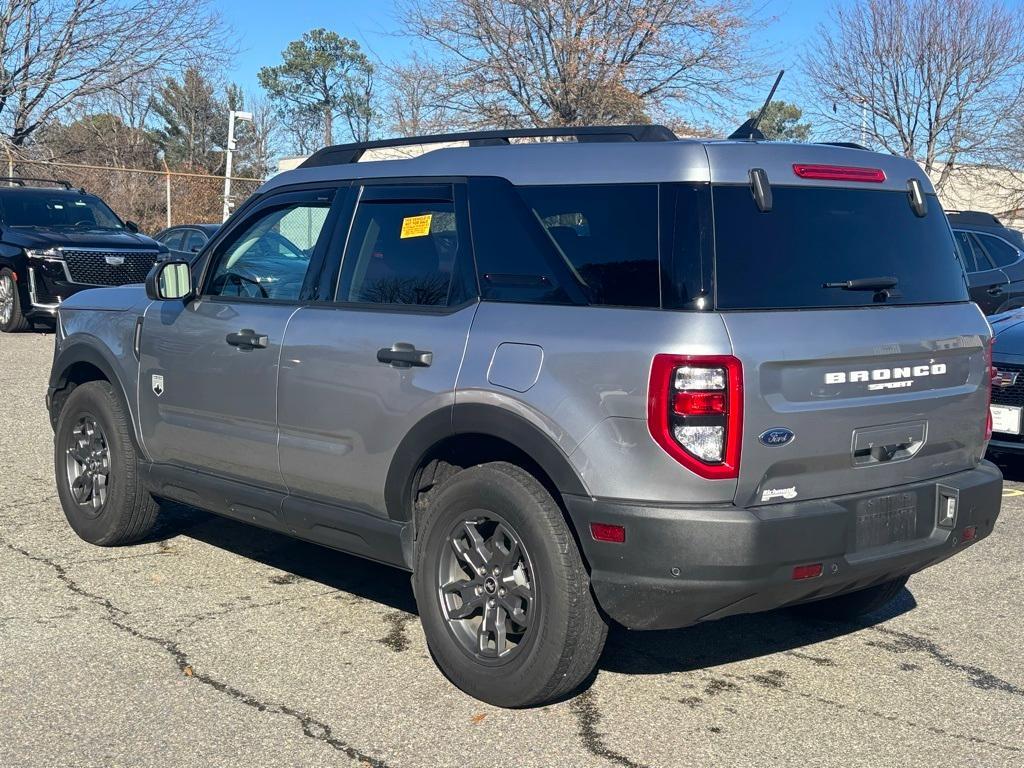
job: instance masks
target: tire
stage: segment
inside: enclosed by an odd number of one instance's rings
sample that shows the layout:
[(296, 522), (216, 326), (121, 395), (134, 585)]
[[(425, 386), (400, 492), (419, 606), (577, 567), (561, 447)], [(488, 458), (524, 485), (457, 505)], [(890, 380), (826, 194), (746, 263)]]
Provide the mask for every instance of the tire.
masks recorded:
[[(595, 604), (580, 553), (558, 505), (536, 479), (518, 466), (498, 461), (467, 469), (449, 478), (433, 493), (421, 522), (413, 583), (427, 644), (438, 667), (454, 685), (475, 698), (500, 707), (526, 707), (550, 702), (576, 689), (593, 672), (605, 642), (608, 629)], [(503, 653), (497, 628), (503, 625), (506, 629)], [(462, 585), (460, 589), (442, 590), (443, 583)], [(471, 531), (476, 533), (480, 547), (471, 546)], [(484, 574), (470, 564), (483, 562)]]
[(20, 293), (14, 273), (9, 268), (2, 268), (0, 272), (0, 332), (9, 333), (24, 331), (29, 327), (29, 322), (23, 313)]
[(892, 602), (907, 584), (909, 576), (904, 576), (872, 587), (826, 599), (805, 604), (795, 607), (799, 612), (807, 617), (841, 621), (852, 620), (877, 612)]
[[(124, 405), (112, 386), (107, 381), (93, 381), (78, 386), (70, 394), (58, 417), (54, 445), (55, 479), (62, 508), (72, 529), (84, 540), (100, 546), (113, 546), (131, 543), (144, 538), (154, 527), (160, 509), (139, 479), (139, 459), (131, 431), (131, 423)], [(80, 482), (72, 480), (76, 474)]]

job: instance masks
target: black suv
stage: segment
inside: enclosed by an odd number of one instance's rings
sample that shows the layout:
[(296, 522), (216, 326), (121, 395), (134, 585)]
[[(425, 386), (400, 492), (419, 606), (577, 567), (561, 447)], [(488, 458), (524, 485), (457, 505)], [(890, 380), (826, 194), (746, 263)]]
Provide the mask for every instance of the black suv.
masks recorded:
[[(0, 332), (24, 330), (36, 321), (52, 321), (61, 302), (78, 291), (97, 286), (117, 286), (142, 282), (159, 255), (167, 249), (139, 232), (137, 224), (121, 220), (99, 197), (71, 187), (69, 182), (18, 178), (0, 178), (11, 186), (0, 188)], [(30, 182), (57, 186), (30, 186)]]
[(1024, 234), (1005, 226), (992, 214), (975, 211), (947, 211), (946, 215), (954, 232), (967, 274), (971, 298), (988, 316), (1024, 306)]

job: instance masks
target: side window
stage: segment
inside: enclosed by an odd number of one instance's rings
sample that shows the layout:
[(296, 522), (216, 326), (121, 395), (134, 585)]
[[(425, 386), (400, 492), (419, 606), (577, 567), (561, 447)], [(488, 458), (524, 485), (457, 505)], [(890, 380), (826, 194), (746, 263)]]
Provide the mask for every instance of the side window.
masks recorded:
[(976, 236), (983, 245), (989, 256), (997, 267), (1007, 266), (1016, 262), (1021, 257), (1016, 249), (1001, 239), (991, 235), (976, 233)]
[(416, 201), (408, 199), (416, 195), (411, 186), (405, 199), (363, 199), (357, 206), (342, 263), (342, 269), (336, 300), (343, 302), (428, 306), (451, 306), (466, 297), (466, 288), (462, 284), (456, 264), (462, 238), (453, 202), (445, 200)]
[(183, 236), (183, 232), (180, 230), (173, 230), (163, 235), (161, 240), (169, 249), (176, 250), (181, 250)]
[(563, 285), (573, 286), (576, 282), (564, 264), (558, 269), (561, 258), (531, 211), (525, 206), (512, 185), (502, 178), (476, 178), (470, 180), (470, 211), (475, 255), (482, 299), (490, 301), (563, 304), (582, 303), (586, 300), (579, 296), (570, 297)]
[(519, 187), (520, 195), (544, 227), (560, 254), (582, 284), (590, 304), (638, 307), (660, 307), (658, 239), (658, 189), (656, 185), (575, 185)]
[(955, 231), (955, 236), (958, 248), (963, 259), (965, 271), (969, 273), (974, 273), (993, 268), (989, 265), (987, 257), (978, 245), (971, 233), (964, 231)]
[(255, 214), (216, 256), (216, 264), (205, 295), (292, 301), (298, 300), (318, 240), (329, 212), (330, 200), (297, 202), (263, 210)]
[(198, 230), (187, 230), (181, 250), (188, 252), (198, 252), (207, 243), (207, 236)]

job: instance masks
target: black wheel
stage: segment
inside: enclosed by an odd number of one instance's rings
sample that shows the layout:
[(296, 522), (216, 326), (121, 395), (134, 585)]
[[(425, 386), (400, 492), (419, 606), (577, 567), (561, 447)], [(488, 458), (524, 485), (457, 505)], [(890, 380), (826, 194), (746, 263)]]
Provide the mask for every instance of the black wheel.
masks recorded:
[(29, 328), (29, 323), (22, 310), (20, 294), (14, 274), (10, 269), (4, 268), (0, 270), (0, 332), (8, 333), (21, 331)]
[(59, 498), (70, 525), (82, 539), (97, 545), (110, 546), (130, 543), (146, 536), (156, 522), (159, 507), (140, 481), (138, 474), (138, 457), (131, 433), (131, 424), (126, 411), (113, 387), (106, 380), (81, 384), (71, 392), (58, 418), (55, 440), (55, 472)]
[(557, 504), (535, 478), (517, 466), (505, 463), (490, 463), (462, 471), (449, 478), (434, 492), (420, 525), (414, 583), (420, 615), (429, 648), (440, 669), (460, 690), (496, 706), (521, 707), (545, 703), (571, 692), (592, 672), (605, 642), (607, 627), (596, 607), (578, 548)]
[(879, 611), (895, 599), (907, 583), (909, 576), (905, 576), (872, 587), (826, 599), (796, 606), (797, 612), (808, 617), (835, 620), (852, 620)]

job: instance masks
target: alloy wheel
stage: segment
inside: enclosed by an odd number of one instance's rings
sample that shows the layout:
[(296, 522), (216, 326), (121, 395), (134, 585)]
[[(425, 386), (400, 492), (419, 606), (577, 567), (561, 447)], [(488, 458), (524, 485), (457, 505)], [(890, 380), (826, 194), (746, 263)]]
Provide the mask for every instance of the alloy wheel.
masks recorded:
[(519, 652), (530, 634), (532, 621), (537, 609), (537, 596), (534, 572), (529, 555), (519, 536), (509, 524), (494, 513), (481, 511), (467, 516), (451, 529), (439, 565), (438, 591), (444, 617), (451, 631), (466, 652), (485, 664), (503, 663)]
[(66, 451), (66, 465), (67, 479), (72, 497), (76, 503), (98, 515), (107, 499), (110, 471), (110, 450), (105, 436), (96, 419), (89, 415), (82, 415), (78, 420), (70, 435), (69, 445)]
[(16, 288), (13, 281), (8, 274), (0, 276), (0, 325), (6, 325), (10, 322), (14, 312), (15, 302), (15, 292)]

